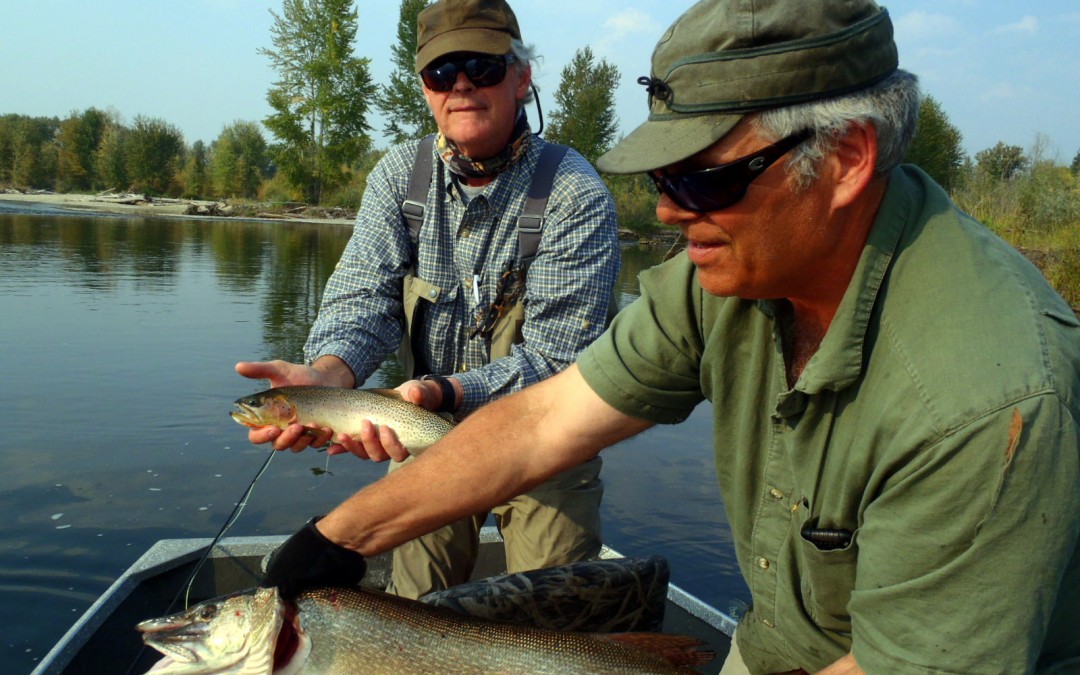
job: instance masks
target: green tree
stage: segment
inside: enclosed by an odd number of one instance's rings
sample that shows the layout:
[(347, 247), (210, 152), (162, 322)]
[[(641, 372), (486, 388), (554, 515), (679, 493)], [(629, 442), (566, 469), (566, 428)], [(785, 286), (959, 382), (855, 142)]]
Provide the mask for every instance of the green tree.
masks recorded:
[(428, 4), (428, 0), (402, 0), (397, 31), (398, 42), (391, 48), (392, 60), (395, 67), (390, 76), (390, 85), (380, 87), (381, 93), (374, 103), (388, 120), (384, 130), (395, 145), (411, 138), (419, 138), (435, 132), (437, 127), (424, 96), (419, 79), (415, 72), (415, 55), (417, 48), (418, 15)]
[(126, 190), (130, 185), (128, 170), (127, 147), (129, 134), (129, 130), (117, 120), (112, 120), (107, 126), (103, 133), (97, 152), (96, 164), (99, 187), (118, 190)]
[(80, 114), (73, 112), (69, 118), (61, 122), (57, 139), (58, 165), (57, 185), (59, 189), (66, 191), (75, 190), (87, 190), (98, 184), (96, 166), (98, 147), (108, 122), (108, 117), (106, 113), (95, 108), (89, 108)]
[(940, 104), (929, 94), (921, 103), (915, 133), (904, 161), (917, 165), (925, 171), (939, 184), (949, 192), (953, 189), (964, 165), (965, 156), (961, 148), (962, 134), (948, 119)]
[(212, 173), (215, 193), (222, 197), (253, 197), (257, 195), (261, 182), (269, 170), (268, 147), (259, 125), (254, 122), (237, 121), (223, 129), (213, 146)]
[(651, 179), (642, 173), (625, 175), (608, 175), (602, 176), (615, 201), (619, 226), (639, 233), (648, 233), (659, 229), (661, 225), (656, 215), (656, 208), (658, 200), (658, 193)]
[(166, 195), (171, 193), (178, 187), (178, 178), (184, 159), (185, 144), (182, 133), (176, 126), (162, 119), (143, 116), (137, 116), (129, 134), (128, 153), (128, 170), (135, 190), (154, 195)]
[(1070, 167), (1071, 173), (1075, 176), (1080, 176), (1080, 149), (1077, 153), (1073, 159)]
[(555, 95), (557, 107), (552, 113), (547, 138), (555, 142), (571, 146), (592, 162), (609, 149), (618, 131), (617, 118), (614, 109), (614, 94), (620, 79), (618, 69), (603, 58), (597, 63), (590, 47), (586, 46), (576, 52), (570, 63), (562, 70), (560, 85)]
[(1022, 148), (999, 141), (996, 145), (991, 148), (976, 153), (976, 165), (978, 170), (986, 172), (990, 177), (1000, 180), (1011, 180), (1020, 176), (1028, 169), (1029, 162)]
[(16, 122), (19, 116), (12, 114), (0, 115), (0, 185), (12, 183), (12, 169), (14, 162), (15, 130)]
[(1021, 188), (1020, 204), (1031, 228), (1049, 233), (1067, 226), (1075, 231), (1080, 221), (1080, 192), (1073, 190), (1074, 178), (1069, 169), (1048, 157), (1052, 143), (1046, 135), (1037, 132), (1035, 141), (1026, 156), (1027, 161), (1026, 170), (1021, 180), (1014, 180)]
[(49, 189), (55, 187), (56, 167), (56, 149), (54, 141), (58, 132), (60, 123), (58, 118), (32, 117), (21, 115), (13, 115), (5, 118), (6, 129), (0, 143), (0, 179), (22, 188)]
[(211, 153), (207, 148), (203, 141), (199, 140), (194, 143), (186, 159), (182, 175), (182, 196), (189, 198), (204, 198), (212, 195), (212, 186), (210, 172)]
[(346, 179), (348, 166), (363, 155), (371, 143), (366, 117), (369, 104), (378, 90), (369, 73), (369, 59), (352, 56), (357, 29), (357, 15), (352, 0), (284, 0), (283, 13), (279, 15), (271, 10), (275, 20), (271, 30), (273, 49), (260, 49), (271, 61), (280, 77), (268, 93), (268, 101), (274, 112), (263, 121), (279, 142), (271, 150), (277, 166), (291, 184), (302, 189), (308, 202), (318, 203), (324, 189), (342, 184)]
[(160, 119), (141, 116), (136, 117), (127, 144), (127, 168), (129, 177), (135, 190), (154, 195), (164, 195), (172, 192), (179, 193), (177, 178), (181, 164), (181, 154), (185, 146), (182, 135), (177, 127)]

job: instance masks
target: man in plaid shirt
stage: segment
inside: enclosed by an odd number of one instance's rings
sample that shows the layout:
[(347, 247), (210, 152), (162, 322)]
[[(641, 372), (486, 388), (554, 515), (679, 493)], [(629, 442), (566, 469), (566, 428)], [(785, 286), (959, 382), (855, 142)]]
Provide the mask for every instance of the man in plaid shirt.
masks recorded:
[[(591, 165), (573, 149), (567, 152), (557, 168), (546, 209), (542, 240), (526, 275), (519, 258), (517, 225), (545, 142), (531, 133), (523, 108), (531, 98), (531, 50), (524, 45), (512, 10), (503, 0), (440, 0), (419, 15), (417, 68), (440, 132), (431, 151), (433, 170), (417, 241), (412, 241), (403, 211), (419, 140), (392, 148), (371, 172), (353, 235), (326, 288), (320, 310), (305, 347), (306, 365), (278, 361), (238, 364), (237, 371), (248, 377), (269, 379), (273, 386), (309, 384), (358, 387), (401, 345), (409, 380), (398, 388), (404, 397), (428, 409), (464, 415), (490, 401), (547, 378), (571, 364), (580, 351), (602, 333), (620, 261), (613, 199)], [(505, 538), (508, 568), (512, 573), (594, 557), (601, 547), (599, 457), (570, 469), (492, 511)], [(409, 598), (466, 581), (475, 562), (479, 529), (487, 514), (477, 514), (395, 549), (391, 590)], [(323, 429), (314, 438), (297, 424), (285, 430), (251, 430), (250, 440), (295, 450), (326, 444), (333, 430)], [(330, 452), (350, 452), (379, 461), (393, 459), (392, 469), (407, 456), (373, 455), (363, 449), (381, 431), (367, 426), (362, 437), (331, 446)]]

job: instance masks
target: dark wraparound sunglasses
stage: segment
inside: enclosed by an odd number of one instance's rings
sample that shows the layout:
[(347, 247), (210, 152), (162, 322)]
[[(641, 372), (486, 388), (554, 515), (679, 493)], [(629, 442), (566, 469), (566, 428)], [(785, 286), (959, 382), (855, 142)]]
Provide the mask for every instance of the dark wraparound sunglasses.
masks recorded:
[(734, 161), (713, 167), (679, 174), (667, 174), (656, 171), (648, 172), (658, 190), (669, 197), (680, 207), (686, 210), (697, 212), (717, 211), (733, 205), (743, 198), (750, 184), (782, 156), (812, 136), (814, 131), (807, 129), (783, 138), (775, 143)]
[(439, 61), (420, 71), (421, 79), (429, 90), (437, 92), (447, 92), (453, 89), (459, 73), (463, 73), (478, 88), (494, 86), (504, 81), (508, 65), (516, 60), (511, 54), (505, 55), (469, 55), (463, 58), (451, 59)]

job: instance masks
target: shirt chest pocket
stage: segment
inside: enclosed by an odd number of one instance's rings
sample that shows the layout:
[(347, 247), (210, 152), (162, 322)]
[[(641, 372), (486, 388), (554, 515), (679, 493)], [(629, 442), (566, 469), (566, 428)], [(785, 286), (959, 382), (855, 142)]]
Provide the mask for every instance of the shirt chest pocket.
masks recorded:
[(851, 621), (848, 606), (855, 582), (858, 557), (857, 530), (847, 530), (829, 523), (824, 527), (817, 516), (808, 516), (800, 524), (795, 539), (795, 554), (799, 571), (800, 588), (804, 606), (808, 615), (823, 629), (850, 635)]
[(422, 324), (429, 334), (447, 335), (450, 328), (454, 305), (460, 292), (457, 286), (444, 289), (414, 275), (410, 274), (404, 277), (402, 293), (404, 331), (398, 357), (407, 378), (412, 378), (416, 373), (416, 356), (423, 336), (419, 335), (418, 326)]

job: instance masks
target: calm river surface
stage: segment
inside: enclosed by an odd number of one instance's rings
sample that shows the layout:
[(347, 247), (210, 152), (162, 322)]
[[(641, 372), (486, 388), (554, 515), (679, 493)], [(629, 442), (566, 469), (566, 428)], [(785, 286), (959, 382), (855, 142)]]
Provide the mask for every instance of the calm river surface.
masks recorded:
[[(264, 459), (266, 450), (247, 443), (246, 431), (228, 417), (232, 399), (265, 388), (233, 373), (237, 360), (280, 358), (298, 360), (324, 284), (350, 234), (350, 227), (327, 224), (66, 215), (0, 202), (0, 405), (5, 421), (0, 443), (0, 658), (5, 673), (28, 673), (70, 626), (124, 570), (158, 539), (214, 536)], [(674, 582), (725, 611), (745, 598), (715, 480), (708, 410), (700, 407), (685, 424), (654, 429), (605, 452), (603, 522), (606, 543), (628, 555), (660, 554), (669, 558)], [(327, 460), (321, 452), (277, 455), (229, 535), (286, 534), (385, 473), (385, 467), (344, 456)], [(625, 248), (620, 286), (622, 307), (637, 295), (637, 272), (658, 262), (662, 252), (635, 247)], [(367, 386), (396, 386), (401, 376), (391, 360)]]

